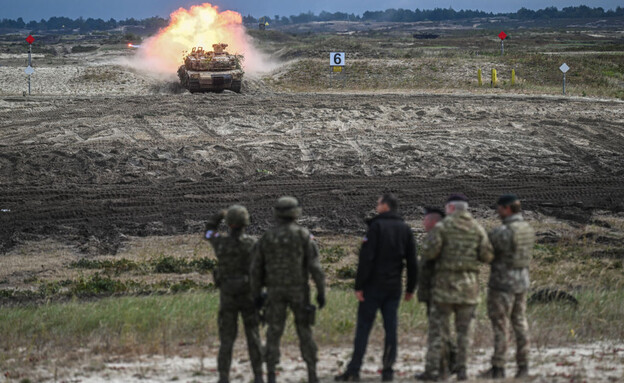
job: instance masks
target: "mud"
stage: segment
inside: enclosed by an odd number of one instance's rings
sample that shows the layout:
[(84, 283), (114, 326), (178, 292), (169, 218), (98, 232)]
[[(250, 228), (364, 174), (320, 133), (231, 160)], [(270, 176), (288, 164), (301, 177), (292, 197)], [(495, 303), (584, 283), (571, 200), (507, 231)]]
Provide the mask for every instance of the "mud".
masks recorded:
[[(85, 356), (85, 360), (78, 359), (73, 365), (59, 364), (53, 360), (40, 364), (36, 370), (31, 370), (29, 376), (38, 376), (38, 381), (44, 382), (71, 376), (72, 381), (89, 382), (164, 382), (172, 381), (189, 382), (205, 381), (216, 383), (217, 379), (215, 350), (210, 350), (205, 357), (188, 357), (144, 356), (131, 359), (116, 357)], [(521, 380), (511, 378), (505, 381), (530, 382), (608, 382), (621, 381), (624, 377), (624, 344), (594, 343), (592, 344), (577, 344), (570, 346), (535, 348), (531, 350), (532, 369), (530, 378)], [(413, 376), (418, 372), (422, 372), (426, 350), (422, 345), (412, 345), (399, 350), (399, 358), (395, 367), (395, 381), (414, 382)], [(342, 371), (351, 354), (351, 348), (326, 348), (319, 356), (318, 370), (320, 382), (334, 382), (333, 377)], [(281, 367), (278, 382), (301, 382), (307, 379), (305, 366), (296, 347), (283, 348)], [(379, 382), (382, 348), (374, 345), (369, 349), (361, 374), (362, 382)], [(468, 372), (470, 377), (469, 381), (482, 382), (487, 380), (477, 378), (478, 374), (488, 369), (491, 350), (475, 349), (469, 361)], [(239, 347), (233, 362), (231, 377), (232, 382), (248, 382), (253, 380), (248, 361), (243, 348)], [(508, 363), (506, 367), (508, 377), (515, 374), (515, 363)], [(454, 377), (447, 381), (455, 381)]]
[(5, 97), (0, 100), (0, 228), (3, 251), (24, 240), (54, 237), (77, 243), (89, 252), (114, 253), (124, 235), (144, 236), (200, 232), (206, 215), (235, 202), (248, 205), (253, 217), (253, 232), (270, 225), (272, 203), (279, 195), (292, 194), (303, 200), (304, 223), (319, 231), (353, 232), (363, 227), (362, 218), (381, 191), (394, 191), (403, 201), (403, 213), (411, 220), (420, 216), (423, 205), (441, 205), (449, 192), (466, 192), (479, 213), (492, 206), (498, 194), (512, 191), (519, 194), (528, 209), (583, 224), (590, 221), (593, 210), (624, 211), (624, 102), (552, 97), (409, 94), (364, 94), (272, 93), (259, 90), (249, 94), (190, 95), (186, 93), (148, 96), (40, 97)]

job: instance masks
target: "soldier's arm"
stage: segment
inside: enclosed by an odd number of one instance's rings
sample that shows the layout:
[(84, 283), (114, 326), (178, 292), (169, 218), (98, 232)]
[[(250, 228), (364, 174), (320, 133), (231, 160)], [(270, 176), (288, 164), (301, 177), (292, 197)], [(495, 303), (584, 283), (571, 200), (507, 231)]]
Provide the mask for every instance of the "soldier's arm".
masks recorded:
[(218, 227), (225, 217), (226, 211), (222, 210), (209, 218), (206, 224), (206, 229), (205, 238), (211, 242), (213, 242), (218, 239), (220, 235), (218, 231)]
[(488, 237), (493, 249), (494, 259), (500, 259), (506, 256), (511, 253), (512, 239), (513, 234), (505, 226), (501, 226), (496, 228), (491, 231)]
[(494, 250), (488, 236), (486, 231), (481, 227), (480, 232), (481, 241), (479, 247), (479, 260), (484, 263), (491, 263), (494, 259)]
[(378, 238), (377, 229), (377, 224), (374, 222), (369, 228), (367, 234), (363, 240), (362, 246), (360, 250), (359, 260), (355, 283), (355, 291), (362, 291), (366, 282), (368, 281), (373, 270), (373, 264), (375, 256), (375, 251), (377, 247)]
[(250, 270), (250, 282), (252, 297), (256, 298), (261, 296), (263, 285), (264, 287), (264, 256), (261, 250), (260, 240), (254, 244), (252, 251), (252, 258)]
[(311, 276), (316, 286), (318, 295), (325, 296), (325, 275), (322, 269), (320, 262), (319, 251), (318, 246), (314, 240), (311, 237), (308, 246), (308, 269)]
[(410, 228), (407, 242), (406, 257), (407, 279), (407, 285), (406, 292), (410, 294), (414, 293), (418, 280), (418, 265), (416, 253), (416, 245), (415, 241), (414, 236), (411, 232)]
[(437, 259), (440, 255), (442, 250), (444, 239), (443, 241), (443, 236), (442, 223), (440, 222), (435, 226), (429, 234), (426, 241), (423, 242), (422, 250), (423, 256), (423, 260), (433, 260)]

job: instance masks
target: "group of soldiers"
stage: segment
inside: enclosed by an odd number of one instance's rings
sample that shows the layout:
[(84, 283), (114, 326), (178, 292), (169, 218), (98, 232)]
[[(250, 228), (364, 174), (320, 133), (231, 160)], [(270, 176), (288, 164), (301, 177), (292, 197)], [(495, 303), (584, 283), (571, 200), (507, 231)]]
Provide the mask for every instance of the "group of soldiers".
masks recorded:
[[(386, 344), (383, 381), (392, 381), (392, 366), (396, 358), (396, 339), (389, 340), (392, 331), (396, 334), (398, 300), (392, 298), (389, 305), (383, 302), (387, 294), (377, 295), (357, 287), (365, 283), (362, 274), (377, 280), (370, 286), (389, 286), (388, 282), (380, 281), (379, 275), (387, 275), (383, 268), (384, 257), (402, 264), (398, 271), (400, 297), (400, 277), (404, 263), (409, 276), (405, 300), (411, 300), (418, 279), (418, 300), (426, 304), (429, 321), (428, 344), (425, 371), (415, 377), (419, 380), (435, 381), (456, 373), (458, 380), (467, 380), (467, 354), (471, 337), (471, 325), (479, 299), (478, 273), (480, 264), (491, 263), (487, 305), (494, 333), (494, 350), (491, 369), (481, 375), (486, 378), (505, 378), (508, 321), (512, 323), (517, 345), (517, 378), (528, 377), (528, 359), (529, 343), (526, 303), (529, 280), (529, 264), (534, 241), (534, 232), (522, 216), (520, 200), (514, 195), (504, 195), (499, 198), (496, 209), (503, 223), (488, 234), (469, 212), (468, 200), (464, 195), (454, 194), (448, 199), (444, 209), (426, 208), (423, 224), (427, 233), (421, 244), (421, 261), (417, 262), (413, 235), (405, 236), (405, 225), (395, 211), (398, 205), (392, 197), (378, 199), (379, 217), (391, 218), (391, 226), (379, 232), (386, 238), (376, 238), (374, 244), (366, 238), (362, 246), (356, 283), (356, 295), (360, 301), (354, 358), (346, 372), (336, 377), (336, 381), (359, 381), (359, 370), (376, 309), (381, 309), (385, 319), (395, 318), (391, 326), (386, 326)], [(318, 383), (316, 368), (318, 351), (312, 335), (317, 307), (312, 302), (309, 280), (313, 280), (317, 288), (316, 303), (321, 310), (326, 304), (325, 277), (320, 265), (318, 247), (309, 231), (296, 223), (301, 213), (299, 202), (294, 197), (281, 197), (274, 208), (276, 225), (263, 234), (259, 240), (246, 234), (245, 229), (250, 223), (249, 213), (243, 206), (235, 205), (209, 219), (205, 237), (212, 244), (219, 262), (214, 281), (220, 291), (219, 328), (220, 346), (218, 358), (219, 383), (228, 383), (234, 342), (237, 334), (239, 312), (243, 319), (255, 383), (264, 383), (262, 361), (266, 361), (268, 383), (276, 382), (276, 370), (280, 357), (280, 340), (283, 335), (288, 308), (293, 313), (302, 356), (307, 366), (309, 383)], [(266, 347), (262, 347), (259, 329), (261, 320), (267, 324)], [(450, 318), (454, 313), (456, 340), (451, 337)], [(219, 233), (218, 228), (224, 218), (229, 230), (227, 234)], [(363, 273), (365, 257), (369, 266), (383, 273), (376, 276), (373, 269)], [(360, 323), (360, 315), (372, 311), (372, 317)], [(372, 306), (371, 297), (380, 300)], [(395, 247), (392, 241), (402, 241)]]

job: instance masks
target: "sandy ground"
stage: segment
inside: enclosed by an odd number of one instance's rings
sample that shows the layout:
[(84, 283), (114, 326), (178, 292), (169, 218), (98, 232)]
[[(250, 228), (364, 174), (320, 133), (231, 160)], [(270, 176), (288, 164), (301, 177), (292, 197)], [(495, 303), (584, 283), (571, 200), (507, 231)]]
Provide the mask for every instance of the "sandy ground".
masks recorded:
[[(142, 356), (129, 359), (111, 356), (84, 355), (75, 359), (70, 365), (58, 366), (56, 361), (50, 360), (40, 364), (27, 375), (43, 382), (57, 381), (86, 382), (217, 382), (216, 357), (213, 350), (202, 357), (184, 357)], [(565, 347), (548, 347), (531, 350), (532, 365), (530, 382), (615, 382), (624, 380), (624, 344), (605, 343), (577, 344)], [(395, 369), (395, 381), (414, 381), (413, 376), (423, 370), (426, 349), (420, 345), (401, 349)], [(333, 381), (333, 377), (342, 371), (351, 354), (351, 349), (342, 347), (320, 350), (318, 370), (321, 381), (326, 382)], [(302, 382), (307, 380), (305, 365), (296, 347), (289, 347), (282, 350), (282, 361), (278, 380), (282, 382)], [(381, 348), (374, 346), (369, 349), (362, 371), (362, 382), (380, 382)], [(252, 378), (249, 363), (239, 341), (239, 348), (233, 361), (231, 380), (235, 382), (250, 382)], [(477, 378), (478, 374), (488, 369), (491, 350), (475, 349), (470, 359), (468, 372), (472, 381), (485, 381)], [(510, 358), (506, 367), (507, 375), (512, 377), (507, 381), (514, 381), (515, 365)], [(453, 376), (448, 381), (456, 381)]]

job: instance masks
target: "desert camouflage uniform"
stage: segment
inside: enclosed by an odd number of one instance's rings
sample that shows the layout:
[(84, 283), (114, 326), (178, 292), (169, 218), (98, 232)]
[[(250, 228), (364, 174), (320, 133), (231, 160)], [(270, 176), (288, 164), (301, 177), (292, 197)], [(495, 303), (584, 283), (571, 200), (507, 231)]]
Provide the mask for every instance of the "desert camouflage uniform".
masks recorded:
[(436, 225), (432, 231), (430, 239), (423, 244), (423, 255), (426, 260), (436, 260), (433, 280), (432, 299), (428, 339), (428, 349), (426, 361), (426, 373), (437, 375), (441, 360), (444, 346), (450, 336), (450, 317), (454, 312), (457, 336), (457, 369), (465, 371), (470, 338), (471, 323), (479, 300), (478, 269), (480, 262), (489, 263), (493, 259), (492, 246), (485, 231), (467, 211), (459, 211), (447, 217)]
[(218, 319), (220, 346), (218, 358), (218, 369), (220, 377), (220, 382), (228, 382), (234, 343), (237, 336), (239, 312), (243, 319), (250, 359), (255, 377), (262, 377), (262, 347), (259, 332), (259, 319), (250, 290), (249, 271), (251, 263), (252, 251), (257, 239), (245, 234), (237, 235), (226, 235), (216, 232), (219, 224), (223, 218), (223, 214), (218, 214), (209, 220), (207, 226), (206, 239), (209, 240), (215, 251), (218, 261), (218, 268), (215, 273), (215, 284), (220, 288), (220, 305)]
[[(417, 296), (419, 302), (426, 304), (428, 321), (431, 317), (431, 310), (432, 306), (431, 293), (433, 281), (433, 277), (435, 272), (435, 261), (431, 260), (427, 260), (421, 257), (419, 264), (419, 274)], [(455, 359), (457, 351), (457, 347), (452, 336), (448, 336), (441, 354), (445, 356), (441, 358), (440, 369), (440, 375), (446, 374), (446, 370), (455, 370)], [(423, 243), (432, 239), (432, 236), (429, 232), (424, 239)]]
[(528, 367), (529, 339), (529, 331), (526, 313), (527, 292), (530, 284), (529, 275), (529, 264), (534, 243), (534, 231), (524, 219), (521, 214), (515, 214), (505, 219), (502, 225), (490, 232), (490, 239), (494, 249), (495, 258), (491, 265), (491, 271), (488, 296), (488, 313), (492, 323), (494, 335), (494, 352), (492, 360), (492, 367), (504, 368), (507, 348), (507, 325), (510, 320), (516, 337), (517, 349), (516, 359), (519, 367)]
[(314, 314), (310, 299), (309, 275), (311, 275), (319, 294), (324, 296), (325, 283), (324, 274), (320, 265), (318, 248), (308, 230), (298, 225), (293, 221), (281, 220), (276, 227), (266, 232), (259, 241), (255, 251), (251, 274), (252, 293), (254, 297), (260, 296), (263, 287), (267, 287), (267, 296), (265, 318), (268, 326), (267, 333), (266, 354), (267, 370), (269, 374), (274, 373), (280, 358), (280, 341), (284, 331), (288, 307), (293, 312), (302, 356), (307, 365), (309, 373), (316, 374), (317, 348), (313, 338), (311, 318)]

